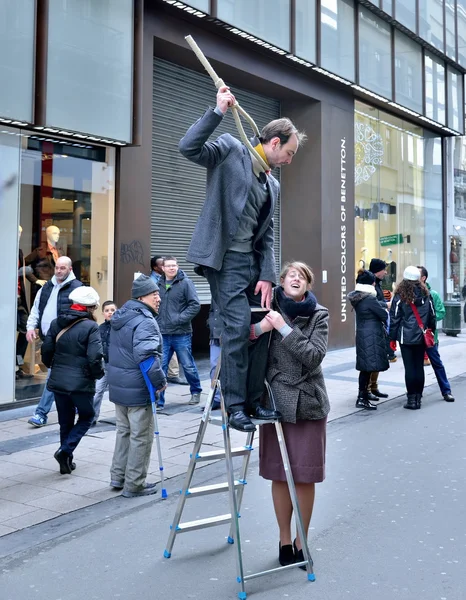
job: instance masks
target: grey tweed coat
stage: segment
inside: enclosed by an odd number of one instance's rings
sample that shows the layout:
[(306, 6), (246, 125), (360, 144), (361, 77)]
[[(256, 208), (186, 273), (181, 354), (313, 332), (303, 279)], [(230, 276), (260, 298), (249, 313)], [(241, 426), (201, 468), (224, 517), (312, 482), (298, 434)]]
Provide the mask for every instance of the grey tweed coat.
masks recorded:
[[(327, 308), (318, 304), (314, 313), (311, 317), (298, 317), (291, 323), (287, 316), (283, 314), (275, 300), (273, 308), (281, 313), (284, 319), (293, 329), (284, 339), (278, 331), (273, 330), (269, 353), (267, 380), (271, 387), (277, 409), (282, 413), (284, 422), (296, 423), (297, 420), (317, 420), (326, 417), (330, 410), (330, 406), (322, 371), (321, 364), (326, 354), (328, 339), (328, 325), (329, 317)], [(271, 406), (270, 399), (267, 404)]]

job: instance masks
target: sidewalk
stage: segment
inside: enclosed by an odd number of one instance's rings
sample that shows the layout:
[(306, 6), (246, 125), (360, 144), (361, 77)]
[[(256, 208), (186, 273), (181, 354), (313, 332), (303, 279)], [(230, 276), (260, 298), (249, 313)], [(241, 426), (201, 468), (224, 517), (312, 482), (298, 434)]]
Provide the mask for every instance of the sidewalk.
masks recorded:
[[(115, 434), (113, 404), (109, 402), (107, 394), (103, 401), (99, 425), (90, 430), (75, 452), (76, 470), (71, 476), (61, 476), (58, 471), (58, 465), (53, 456), (59, 442), (57, 415), (54, 410), (49, 416), (49, 425), (37, 430), (26, 423), (34, 407), (14, 409), (0, 413), (0, 536), (5, 535), (117, 496), (109, 487), (109, 470), (113, 454)], [(190, 454), (198, 429), (201, 409), (187, 405), (190, 395), (188, 386), (170, 385), (166, 394), (166, 407), (158, 416), (168, 495), (175, 493), (169, 480), (185, 472), (190, 459)], [(329, 422), (359, 411), (355, 408), (358, 374), (355, 369), (355, 348), (328, 352), (323, 368), (331, 405)], [(440, 352), (450, 380), (466, 371), (466, 334), (456, 338), (440, 336)], [(398, 351), (398, 362), (391, 364), (389, 371), (380, 374), (379, 387), (390, 396), (388, 400), (404, 395), (404, 370)], [(212, 425), (207, 431), (204, 445), (213, 448), (223, 445), (221, 429)], [(159, 480), (159, 468), (155, 443), (149, 469), (150, 481)], [(232, 445), (242, 445), (246, 435), (231, 429)], [(426, 367), (426, 386), (437, 385), (432, 368)], [(203, 385), (205, 401), (210, 382), (205, 379)], [(377, 411), (373, 411), (370, 418), (377, 419)], [(131, 503), (133, 500), (121, 498), (121, 502)], [(401, 399), (396, 401), (401, 408)], [(257, 435), (254, 446), (258, 445)], [(439, 401), (443, 401), (439, 393)]]

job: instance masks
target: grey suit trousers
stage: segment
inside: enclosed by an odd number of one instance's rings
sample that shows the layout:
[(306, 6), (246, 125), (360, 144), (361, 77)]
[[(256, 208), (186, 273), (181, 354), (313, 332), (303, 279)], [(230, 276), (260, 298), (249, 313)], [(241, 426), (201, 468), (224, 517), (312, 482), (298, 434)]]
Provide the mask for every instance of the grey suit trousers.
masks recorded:
[(249, 342), (251, 322), (258, 322), (266, 313), (251, 313), (250, 307), (260, 307), (261, 301), (260, 295), (254, 295), (254, 290), (259, 278), (259, 268), (258, 257), (255, 252), (245, 253), (226, 251), (220, 272), (208, 267), (204, 267), (204, 272), (210, 286), (212, 296), (218, 307), (223, 328), (221, 338), (221, 366), (220, 379), (227, 409), (230, 414), (240, 410), (249, 413), (259, 403), (264, 391), (264, 385), (267, 363), (269, 334), (263, 335), (253, 342)]

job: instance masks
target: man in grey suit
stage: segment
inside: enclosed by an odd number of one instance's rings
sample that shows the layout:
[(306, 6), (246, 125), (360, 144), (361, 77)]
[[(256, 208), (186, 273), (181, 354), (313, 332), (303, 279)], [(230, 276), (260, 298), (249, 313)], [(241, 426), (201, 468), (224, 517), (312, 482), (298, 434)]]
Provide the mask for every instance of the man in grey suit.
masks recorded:
[[(250, 417), (263, 420), (272, 420), (282, 417), (279, 413), (260, 407), (267, 357), (267, 336), (263, 336), (249, 346), (251, 315), (250, 307), (269, 309), (275, 276), (273, 215), (279, 193), (279, 184), (269, 171), (264, 172), (255, 158), (241, 142), (227, 133), (212, 141), (207, 141), (236, 99), (226, 85), (217, 90), (217, 108), (208, 110), (188, 131), (179, 144), (180, 151), (185, 157), (207, 169), (206, 199), (196, 226), (187, 256), (188, 260), (197, 264), (196, 271), (203, 274), (208, 280), (213, 298), (218, 307), (223, 322), (221, 380), (230, 426), (241, 431), (254, 431), (255, 427)], [(259, 139), (252, 140), (253, 145), (271, 169), (291, 162), (305, 136), (297, 130), (289, 119), (274, 120), (263, 128)], [(248, 377), (248, 365), (255, 365)]]

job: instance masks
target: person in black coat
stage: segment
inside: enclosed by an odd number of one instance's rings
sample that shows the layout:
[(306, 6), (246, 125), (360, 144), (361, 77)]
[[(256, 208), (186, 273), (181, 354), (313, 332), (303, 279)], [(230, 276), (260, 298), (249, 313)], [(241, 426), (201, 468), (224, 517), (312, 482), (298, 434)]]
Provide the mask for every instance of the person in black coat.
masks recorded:
[(424, 329), (429, 328), (435, 331), (436, 327), (435, 310), (427, 286), (420, 281), (420, 270), (414, 266), (409, 266), (405, 269), (403, 279), (396, 289), (390, 312), (390, 329), (389, 334), (392, 346), (399, 342), (405, 370), (405, 380), (407, 391), (407, 402), (403, 407), (412, 410), (421, 409), (421, 400), (425, 382), (424, 365), (424, 354), (426, 349), (423, 332), (417, 321), (412, 305), (416, 307)]
[(374, 411), (377, 407), (370, 402), (368, 388), (372, 372), (386, 371), (389, 367), (386, 345), (386, 326), (388, 318), (388, 313), (385, 302), (379, 302), (375, 287), (375, 275), (370, 271), (361, 269), (358, 273), (355, 290), (347, 295), (356, 314), (356, 368), (359, 372), (359, 390), (356, 407)]
[[(101, 378), (104, 374), (102, 362), (103, 351), (100, 333), (93, 314), (99, 303), (99, 296), (93, 288), (82, 286), (71, 291), (69, 298), (73, 304), (52, 322), (42, 346), (42, 360), (51, 371), (46, 387), (54, 393), (60, 428), (60, 447), (54, 455), (60, 466), (60, 474), (70, 474), (75, 467), (73, 460), (73, 452), (91, 425), (94, 417), (93, 398), (95, 391), (95, 380)], [(78, 419), (75, 424), (76, 408), (78, 413)]]

